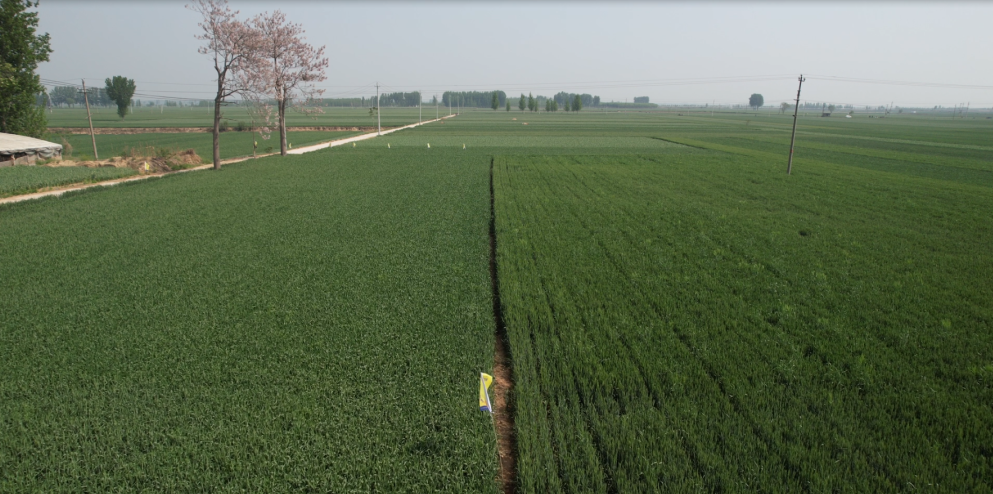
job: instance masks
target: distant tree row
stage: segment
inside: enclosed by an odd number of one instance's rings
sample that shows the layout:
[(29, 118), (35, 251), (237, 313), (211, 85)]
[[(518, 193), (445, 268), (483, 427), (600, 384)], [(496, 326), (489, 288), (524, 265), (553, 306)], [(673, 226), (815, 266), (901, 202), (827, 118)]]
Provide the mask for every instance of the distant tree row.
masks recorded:
[(456, 106), (482, 108), (493, 108), (493, 97), (496, 93), (497, 101), (497, 107), (503, 106), (506, 101), (506, 95), (504, 91), (481, 92), (476, 91), (466, 92), (456, 92), (446, 91), (442, 96), (441, 102), (443, 106)]
[[(73, 86), (55, 86), (48, 93), (50, 104), (56, 107), (72, 107), (76, 105), (82, 105), (84, 102), (84, 96), (81, 90)], [(112, 101), (107, 94), (105, 89), (101, 88), (88, 88), (87, 91), (90, 104), (94, 106), (110, 106)]]
[[(421, 100), (421, 94), (418, 92), (397, 92), (393, 93), (388, 93), (380, 94), (379, 99), (379, 106), (386, 107), (417, 107)], [(374, 95), (369, 98), (371, 107), (376, 105), (376, 98)]]
[(562, 92), (560, 92), (553, 96), (555, 102), (564, 107), (568, 105), (572, 107), (577, 96), (579, 97), (581, 103), (580, 107), (600, 106), (600, 97), (587, 94), (581, 94)]

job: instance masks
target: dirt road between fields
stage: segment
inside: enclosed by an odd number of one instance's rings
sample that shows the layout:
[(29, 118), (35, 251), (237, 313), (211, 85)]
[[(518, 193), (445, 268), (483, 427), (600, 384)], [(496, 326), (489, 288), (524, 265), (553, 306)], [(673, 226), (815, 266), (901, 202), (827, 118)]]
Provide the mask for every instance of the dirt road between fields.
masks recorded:
[[(146, 128), (94, 128), (93, 133), (99, 135), (129, 135), (151, 133), (212, 133), (212, 127), (148, 127)], [(367, 132), (376, 130), (376, 126), (310, 126), (308, 127), (287, 127), (287, 131), (317, 131), (328, 132), (361, 131)], [(88, 135), (90, 132), (88, 128), (48, 128), (49, 132), (55, 134)], [(224, 133), (233, 132), (248, 132), (248, 130), (238, 131), (229, 127)], [(393, 129), (396, 127), (388, 127), (387, 129)]]
[[(19, 202), (47, 197), (57, 197), (71, 191), (80, 190), (96, 187), (105, 187), (130, 182), (160, 177), (173, 174), (212, 169), (212, 163), (187, 169), (163, 173), (149, 174), (91, 183), (67, 185), (38, 192), (13, 196), (0, 199), (0, 205)], [(289, 150), (288, 154), (297, 155), (376, 137), (380, 134), (373, 132), (371, 133), (327, 142), (315, 145)], [(384, 135), (400, 130), (407, 129), (449, 118), (456, 115), (451, 115), (401, 127), (384, 130), (380, 133)], [(241, 157), (221, 161), (222, 165), (226, 165), (253, 159), (252, 157)], [(271, 153), (257, 156), (260, 158), (279, 154)]]

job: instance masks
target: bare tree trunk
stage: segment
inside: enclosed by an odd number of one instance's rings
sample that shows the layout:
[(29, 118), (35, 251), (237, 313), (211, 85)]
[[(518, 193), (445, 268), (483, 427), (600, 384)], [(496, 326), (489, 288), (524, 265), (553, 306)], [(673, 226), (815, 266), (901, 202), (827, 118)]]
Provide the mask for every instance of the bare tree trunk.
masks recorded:
[(286, 99), (284, 93), (282, 100), (278, 102), (279, 123), (280, 137), (280, 152), (281, 156), (287, 156), (287, 142), (285, 120)]
[(220, 170), (221, 166), (219, 147), (219, 127), (221, 115), (221, 98), (219, 95), (215, 100), (214, 116), (213, 121), (213, 166), (215, 170)]

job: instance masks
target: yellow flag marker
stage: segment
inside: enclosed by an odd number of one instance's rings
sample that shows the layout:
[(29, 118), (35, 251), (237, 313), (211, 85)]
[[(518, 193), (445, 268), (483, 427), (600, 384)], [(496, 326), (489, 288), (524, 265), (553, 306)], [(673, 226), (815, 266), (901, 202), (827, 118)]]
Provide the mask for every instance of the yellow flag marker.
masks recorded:
[(427, 148), (430, 149), (430, 143), (427, 143)]
[(388, 149), (391, 149), (391, 147), (389, 143), (388, 144)]
[(149, 164), (146, 162), (144, 162), (144, 165), (145, 171), (149, 171)]
[(488, 387), (492, 384), (493, 378), (492, 376), (481, 372), (479, 392), (479, 402), (480, 410), (493, 413), (492, 406), (488, 394)]
[(466, 148), (466, 146), (464, 143), (463, 145), (463, 150), (467, 149)]
[(356, 143), (355, 142), (351, 143), (353, 144), (353, 148), (357, 147), (356, 146)]

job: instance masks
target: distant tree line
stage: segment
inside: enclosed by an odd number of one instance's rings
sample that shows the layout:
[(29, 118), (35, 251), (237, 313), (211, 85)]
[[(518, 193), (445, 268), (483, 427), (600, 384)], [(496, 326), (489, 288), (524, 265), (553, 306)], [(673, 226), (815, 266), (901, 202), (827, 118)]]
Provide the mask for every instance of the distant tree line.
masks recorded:
[(552, 98), (557, 104), (563, 107), (570, 105), (570, 112), (577, 95), (580, 99), (582, 107), (600, 106), (600, 97), (587, 94), (581, 94), (564, 92), (560, 92), (555, 95)]
[(596, 106), (603, 108), (632, 109), (652, 109), (657, 108), (660, 106), (655, 103), (640, 103), (618, 102), (601, 102)]
[(507, 96), (504, 91), (495, 91), (481, 92), (477, 91), (463, 92), (459, 92), (445, 91), (442, 96), (441, 102), (443, 106), (457, 106), (481, 108), (493, 108), (493, 96), (495, 92), (497, 96), (497, 108), (505, 105)]
[(647, 96), (643, 96), (639, 97), (634, 97), (634, 103), (649, 103), (649, 97)]

